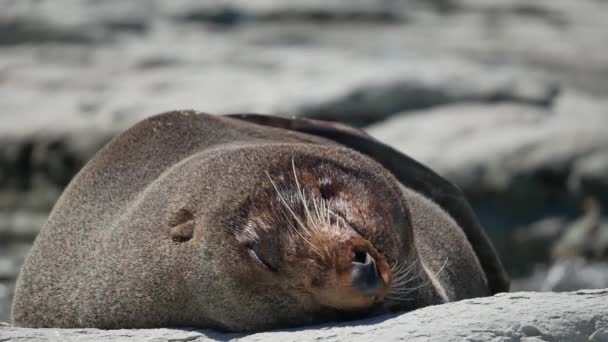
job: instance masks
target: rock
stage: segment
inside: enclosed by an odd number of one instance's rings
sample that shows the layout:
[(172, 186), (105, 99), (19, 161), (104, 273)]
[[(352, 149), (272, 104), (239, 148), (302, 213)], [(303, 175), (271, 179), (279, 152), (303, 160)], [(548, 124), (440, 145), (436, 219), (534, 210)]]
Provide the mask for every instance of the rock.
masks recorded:
[[(530, 276), (534, 281), (533, 275), (538, 265), (547, 265), (552, 262), (551, 253), (552, 249), (556, 243), (564, 233), (570, 224), (567, 218), (556, 216), (547, 216), (531, 223), (514, 223), (512, 227), (508, 227), (506, 232), (498, 238), (495, 236), (500, 234), (500, 230), (497, 234), (496, 226), (488, 226), (489, 232), (496, 239), (502, 242), (497, 247), (504, 256), (502, 260), (508, 264), (512, 277)], [(529, 287), (515, 287), (514, 290), (537, 290), (541, 287), (535, 286)]]
[(566, 293), (544, 293), (524, 292), (501, 294), (486, 298), (478, 298), (420, 309), (409, 313), (376, 317), (365, 320), (245, 335), (227, 334), (211, 331), (167, 329), (116, 330), (76, 329), (34, 329), (0, 326), (0, 337), (6, 341), (41, 341), (51, 339), (66, 341), (86, 340), (91, 341), (118, 339), (125, 341), (196, 341), (218, 340), (245, 341), (395, 341), (399, 340), (416, 341), (426, 341), (430, 340), (449, 341), (604, 341), (608, 334), (608, 289), (600, 290), (589, 290)]
[(608, 287), (608, 263), (604, 261), (590, 261), (580, 257), (575, 258), (561, 259), (549, 266), (545, 266), (537, 265), (533, 273), (528, 277), (521, 279), (515, 279), (512, 283), (512, 291), (520, 291), (524, 289), (531, 291), (570, 291), (583, 288), (588, 289), (599, 289)]
[(580, 257), (578, 258), (569, 258), (558, 261), (549, 268), (542, 286), (540, 290), (547, 291), (570, 291), (581, 288), (592, 289), (604, 288), (608, 286), (608, 263), (604, 262), (590, 262)]
[[(14, 281), (6, 281), (0, 280), (0, 317), (3, 317), (3, 319), (8, 319), (10, 316), (11, 304), (11, 300), (13, 296), (15, 287)], [(0, 338), (2, 338), (2, 333), (0, 330)], [(1, 327), (1, 320), (0, 325)]]
[[(47, 213), (75, 172), (109, 139), (142, 118), (168, 110), (193, 108), (215, 113), (256, 112), (284, 115), (298, 114), (362, 125), (377, 123), (369, 131), (426, 163), (463, 187), (515, 275), (533, 271), (530, 261), (546, 262), (547, 244), (581, 214), (579, 208), (584, 198), (595, 198), (605, 210), (608, 199), (608, 157), (604, 126), (608, 91), (607, 1), (587, 0), (488, 1), (472, 0), (357, 0), (304, 0), (300, 1), (256, 0), (199, 1), (195, 0), (156, 1), (0, 0), (0, 242), (9, 235), (19, 244), (31, 239), (37, 225), (13, 218), (34, 211), (34, 222)], [(536, 235), (520, 246), (512, 236), (513, 226), (526, 241), (524, 232), (531, 224), (533, 230), (550, 220), (560, 223), (544, 231), (547, 241)], [(600, 228), (594, 254), (608, 256), (608, 233)], [(529, 261), (511, 255), (535, 256)]]
[(85, 5), (81, 4), (77, 1), (63, 0), (59, 6), (49, 1), (26, 1), (3, 1), (0, 5), (0, 45), (7, 45), (20, 44), (25, 42), (32, 43), (51, 42), (85, 44), (98, 43), (113, 38), (112, 35), (118, 32), (141, 32), (146, 30), (151, 2), (143, 1), (132, 1), (128, 3), (119, 1), (108, 1), (103, 4), (90, 3)]
[[(362, 125), (383, 120), (397, 112), (472, 102), (485, 104), (506, 103), (525, 104), (541, 112), (549, 110), (562, 87), (573, 86), (606, 95), (604, 64), (593, 56), (604, 56), (603, 10), (607, 5), (596, 1), (586, 0), (574, 7), (565, 2), (543, 0), (532, 5), (516, 0), (492, 4), (470, 0), (393, 2), (370, 0), (352, 2), (310, 0), (298, 2), (232, 0), (227, 2), (173, 1), (106, 1), (98, 3), (64, 0), (59, 7), (54, 0), (0, 1), (0, 24), (8, 34), (0, 37), (0, 110), (4, 115), (0, 131), (0, 186), (19, 189), (0, 195), (0, 206), (11, 210), (17, 202), (23, 208), (48, 210), (59, 192), (93, 152), (113, 135), (146, 116), (168, 110), (193, 108), (218, 113), (237, 112), (296, 113)], [(573, 170), (572, 186), (593, 189), (602, 181), (607, 158), (598, 150)], [(227, 30), (191, 23), (196, 21), (240, 28)], [(599, 28), (592, 35), (581, 28)], [(91, 148), (81, 148), (82, 141), (88, 142)]]
[[(4, 281), (16, 279), (22, 263), (23, 261), (23, 257), (9, 256), (0, 256), (0, 281)], [(0, 296), (1, 298), (5, 296)]]
[(309, 117), (346, 122), (360, 126), (380, 121), (401, 111), (409, 111), (468, 102), (489, 103), (520, 103), (543, 107), (549, 106), (558, 92), (556, 86), (548, 83), (541, 83), (523, 76), (512, 70), (500, 72), (491, 69), (483, 70), (478, 67), (473, 70), (465, 64), (457, 65), (450, 63), (436, 63), (429, 70), (418, 75), (401, 74), (402, 80), (387, 82), (385, 76), (383, 83), (373, 80), (368, 84), (352, 90), (344, 96), (324, 103), (303, 107), (298, 111)]
[[(591, 179), (580, 179), (583, 173), (571, 173), (586, 166), (578, 167), (579, 161), (587, 166), (589, 156), (600, 157), (599, 151), (605, 151), (608, 147), (608, 137), (600, 123), (606, 122), (608, 102), (568, 92), (559, 97), (554, 109), (545, 109), (523, 105), (507, 104), (483, 105), (474, 103), (448, 106), (429, 111), (407, 112), (368, 128), (368, 132), (382, 141), (423, 162), (458, 184), (468, 193), (519, 191), (529, 199), (546, 197), (551, 188), (559, 187), (563, 191), (569, 191), (568, 183), (583, 183)], [(602, 183), (608, 181), (608, 174), (594, 173), (596, 182)], [(548, 192), (539, 192), (544, 186)]]
[(595, 251), (591, 250), (597, 245), (593, 244), (599, 240), (595, 238), (600, 227), (601, 210), (599, 205), (594, 199), (586, 199), (583, 204), (585, 212), (583, 216), (570, 224), (557, 242), (552, 246), (551, 255), (553, 260), (557, 260), (568, 259), (578, 257), (592, 257)]
[[(567, 93), (559, 96), (555, 109), (543, 109), (526, 105), (504, 104), (491, 105), (469, 104), (447, 106), (430, 111), (406, 112), (381, 123), (369, 127), (368, 132), (382, 141), (423, 162), (462, 187), (474, 199), (477, 195), (493, 194), (516, 208), (523, 206), (529, 209), (537, 209), (548, 204), (568, 204), (573, 195), (582, 195), (593, 184), (602, 184), (608, 180), (608, 173), (593, 173), (593, 178), (577, 170), (585, 169), (591, 155), (597, 162), (603, 154), (598, 152), (608, 149), (608, 137), (603, 131), (602, 124), (606, 119), (608, 102)], [(578, 96), (581, 106), (572, 108), (563, 104)], [(587, 187), (570, 185), (588, 183)]]
[(31, 242), (35, 237), (47, 218), (47, 214), (34, 213), (30, 212), (15, 212), (11, 213), (5, 212), (0, 212), (0, 241), (20, 241)]
[[(80, 1), (62, 1), (61, 7), (51, 0), (7, 1), (0, 3), (0, 20), (15, 43), (4, 47), (0, 59), (0, 88), (6, 96), (0, 100), (0, 109), (29, 123), (28, 130), (80, 121), (95, 122), (101, 128), (113, 121), (121, 121), (118, 130), (145, 116), (171, 109), (192, 108), (213, 112), (256, 111), (273, 113), (298, 112), (328, 119), (337, 119), (362, 124), (379, 121), (398, 111), (424, 108), (466, 101), (509, 101), (548, 106), (560, 88), (573, 86), (602, 95), (607, 94), (605, 61), (598, 56), (605, 56), (606, 25), (602, 15), (608, 5), (597, 1), (583, 0), (575, 7), (564, 1), (540, 1), (532, 5), (516, 0), (503, 1), (498, 4), (461, 0), (423, 2), (418, 0), (400, 2), (373, 0), (351, 2), (309, 0), (295, 3), (276, 1), (237, 1), (219, 2), (180, 1), (106, 1), (94, 4)], [(67, 43), (49, 36), (55, 31), (103, 37), (93, 47)], [(241, 29), (227, 30), (191, 25), (192, 20), (208, 22), (247, 22)], [(18, 33), (31, 26), (35, 33)], [(67, 41), (88, 39), (67, 37)], [(125, 35), (124, 30), (139, 33)], [(36, 44), (51, 41), (58, 44)]]

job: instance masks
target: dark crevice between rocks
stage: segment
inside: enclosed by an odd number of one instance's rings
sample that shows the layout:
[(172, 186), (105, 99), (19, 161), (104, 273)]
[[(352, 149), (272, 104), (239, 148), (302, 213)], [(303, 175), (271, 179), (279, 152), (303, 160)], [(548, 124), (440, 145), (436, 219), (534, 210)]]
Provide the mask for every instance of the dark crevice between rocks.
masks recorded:
[(148, 32), (150, 26), (148, 22), (143, 20), (139, 21), (126, 20), (122, 21), (118, 20), (113, 20), (115, 21), (110, 21), (103, 24), (103, 26), (108, 28), (111, 32), (121, 32), (139, 34), (143, 34)]
[(388, 9), (384, 10), (379, 9), (367, 11), (345, 10), (337, 12), (333, 12), (325, 9), (314, 9), (316, 10), (294, 11), (277, 11), (263, 15), (258, 20), (265, 22), (278, 22), (299, 21), (315, 23), (338, 23), (342, 22), (353, 23), (385, 23), (389, 24), (394, 23), (399, 23), (405, 21), (405, 17), (396, 13)]
[(26, 43), (53, 43), (76, 44), (96, 44), (111, 41), (115, 33), (123, 33), (142, 34), (147, 32), (150, 24), (145, 21), (119, 20), (97, 23), (75, 27), (61, 27), (48, 23), (27, 19), (11, 19), (13, 20), (0, 19), (0, 46), (5, 46), (16, 45)]
[(516, 16), (541, 21), (555, 27), (564, 27), (570, 23), (564, 14), (545, 6), (531, 3), (526, 3), (507, 5), (489, 2), (481, 5), (468, 5), (456, 0), (418, 0), (417, 3), (441, 15), (456, 15), (466, 13), (477, 13), (492, 18), (511, 16)]
[(70, 152), (65, 142), (57, 140), (39, 143), (29, 141), (18, 144), (4, 143), (5, 147), (0, 149), (0, 166), (1, 170), (0, 186), (4, 189), (14, 189), (18, 191), (28, 191), (32, 190), (34, 177), (40, 176), (46, 179), (51, 183), (59, 187), (65, 187), (74, 174), (83, 164), (83, 160), (79, 160), (74, 154)]
[(90, 44), (98, 42), (100, 39), (99, 35), (89, 31), (64, 30), (46, 25), (39, 22), (31, 22), (19, 20), (9, 21), (0, 22), (0, 45), (13, 45), (25, 43), (59, 42), (63, 43), (84, 44)]
[(223, 7), (206, 10), (194, 10), (182, 15), (179, 15), (175, 18), (180, 21), (211, 24), (221, 26), (232, 26), (240, 24), (251, 19), (247, 14), (236, 8), (231, 6), (225, 6)]
[(99, 144), (95, 144), (93, 151), (75, 151), (67, 140), (63, 138), (32, 138), (21, 141), (12, 141), (6, 138), (0, 140), (0, 210), (37, 210), (50, 209), (56, 198), (95, 151), (109, 139), (103, 139)]
[(539, 107), (551, 107), (559, 92), (559, 87), (548, 87), (544, 94), (537, 96), (527, 96), (518, 94), (510, 89), (499, 89), (478, 94), (464, 95), (457, 95), (450, 93), (449, 89), (444, 89), (411, 82), (398, 82), (381, 86), (364, 86), (352, 91), (341, 98), (323, 103), (303, 107), (299, 111), (303, 116), (311, 118), (343, 122), (358, 127), (362, 127), (385, 120), (393, 115), (409, 111), (422, 110), (444, 105), (467, 102), (490, 103), (516, 103)]
[(333, 11), (329, 9), (320, 8), (316, 9), (286, 10), (275, 10), (263, 13), (249, 13), (241, 9), (230, 6), (222, 6), (224, 7), (193, 10), (175, 17), (176, 21), (181, 21), (227, 27), (231, 27), (249, 23), (291, 23), (302, 22), (314, 24), (330, 24), (349, 23), (372, 24), (386, 24), (401, 23), (406, 21), (406, 17), (390, 9), (374, 9), (366, 10), (346, 9), (338, 11)]

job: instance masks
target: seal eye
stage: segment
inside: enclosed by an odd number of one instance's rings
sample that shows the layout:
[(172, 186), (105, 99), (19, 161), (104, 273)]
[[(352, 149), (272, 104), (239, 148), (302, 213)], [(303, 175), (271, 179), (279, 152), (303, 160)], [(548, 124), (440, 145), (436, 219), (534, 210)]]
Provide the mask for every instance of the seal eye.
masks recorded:
[(319, 188), (321, 196), (323, 199), (327, 200), (335, 196), (335, 194), (336, 190), (334, 185), (331, 180), (331, 179), (327, 178), (323, 178), (319, 180)]
[(257, 243), (249, 243), (246, 247), (249, 254), (258, 264), (267, 269), (273, 272), (277, 270), (261, 258), (258, 252), (259, 251)]

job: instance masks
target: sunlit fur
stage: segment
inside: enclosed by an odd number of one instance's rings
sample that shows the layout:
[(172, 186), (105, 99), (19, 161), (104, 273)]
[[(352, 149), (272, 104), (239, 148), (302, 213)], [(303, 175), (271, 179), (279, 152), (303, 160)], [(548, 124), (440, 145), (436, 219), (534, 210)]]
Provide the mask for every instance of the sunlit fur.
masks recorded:
[[(76, 175), (57, 202), (28, 255), (18, 279), (12, 313), (16, 326), (114, 329), (183, 326), (246, 332), (368, 317), (373, 315), (412, 310), (434, 304), (486, 295), (509, 288), (499, 262), (461, 194), (437, 175), (353, 128), (333, 123), (311, 122), (260, 116), (261, 124), (189, 111), (165, 113), (146, 119), (113, 139)], [(353, 284), (353, 254), (365, 250), (375, 261), (383, 286), (373, 293), (362, 293)], [(296, 130), (309, 128), (308, 134)]]

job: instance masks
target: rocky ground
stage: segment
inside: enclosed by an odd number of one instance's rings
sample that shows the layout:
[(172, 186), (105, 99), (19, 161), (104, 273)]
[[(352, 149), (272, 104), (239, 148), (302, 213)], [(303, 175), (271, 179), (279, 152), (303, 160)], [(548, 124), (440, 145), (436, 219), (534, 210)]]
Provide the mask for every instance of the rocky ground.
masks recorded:
[(342, 121), (366, 128), (371, 134), (427, 164), (463, 188), (499, 250), (519, 290), (563, 290), (590, 287), (607, 287), (608, 223), (605, 214), (608, 203), (608, 63), (608, 2), (603, 0), (506, 0), (502, 1), (460, 0), (331, 0), (281, 1), (273, 0), (193, 1), (160, 1), (0, 0), (0, 321), (8, 319), (8, 310), (17, 271), (34, 237), (63, 187), (105, 141), (141, 118), (167, 110), (191, 108), (214, 113), (249, 112), (305, 116)]
[(608, 290), (586, 290), (570, 293), (535, 293), (523, 292), (503, 294), (488, 298), (480, 298), (424, 308), (410, 313), (376, 317), (368, 320), (245, 335), (225, 334), (214, 331), (180, 330), (174, 329), (112, 330), (82, 329), (34, 329), (6, 327), (0, 326), (0, 338), (4, 341), (18, 342), (23, 341), (33, 342), (54, 340), (61, 341), (212, 341), (417, 341), (519, 341), (526, 342), (549, 341), (588, 341), (599, 342), (608, 340)]

